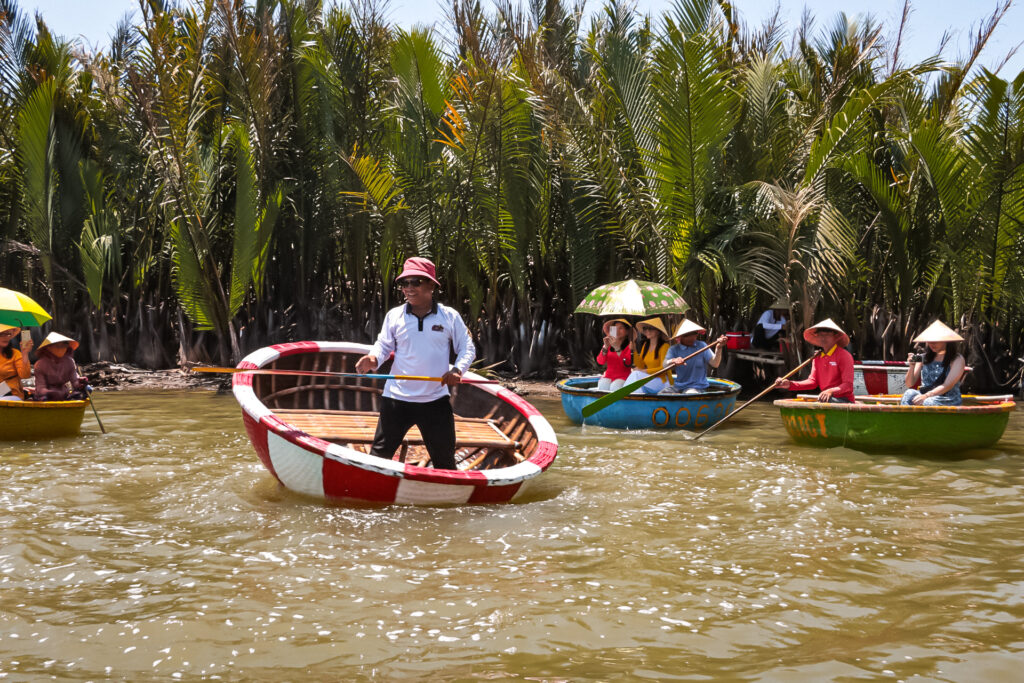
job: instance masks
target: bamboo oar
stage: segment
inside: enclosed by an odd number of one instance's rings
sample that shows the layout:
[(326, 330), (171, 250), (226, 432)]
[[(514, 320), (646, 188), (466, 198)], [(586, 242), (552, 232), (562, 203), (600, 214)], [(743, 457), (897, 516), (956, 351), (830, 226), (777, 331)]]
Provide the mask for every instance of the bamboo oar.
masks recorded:
[[(91, 407), (98, 424), (101, 430), (101, 433), (105, 434), (106, 432), (105, 428), (98, 414), (92, 394), (91, 388), (86, 381), (86, 393), (89, 398), (90, 407)], [(80, 377), (84, 377), (80, 368), (76, 365), (76, 369)]]
[[(592, 415), (633, 392), (667, 371), (675, 367), (678, 363), (671, 363), (664, 366), (647, 377), (623, 386), (612, 392), (583, 407), (582, 414), (584, 418)], [(682, 363), (714, 347), (722, 342), (716, 341), (682, 359)]]
[[(243, 373), (269, 375), (282, 375), (371, 379), (428, 381), (441, 382), (441, 377), (403, 375), (373, 374), (367, 374), (340, 372), (310, 371), (304, 371), (277, 369), (252, 369), (221, 367), (196, 366), (187, 369), (192, 372), (232, 374)], [(471, 379), (461, 379), (461, 383), (478, 384), (497, 384), (497, 380)]]
[[(695, 436), (694, 440), (701, 438), (703, 435), (716, 428), (757, 400), (775, 388), (776, 388), (774, 383), (763, 391), (734, 410), (723, 418)], [(815, 358), (822, 353), (821, 349), (780, 379), (787, 379), (803, 368)]]

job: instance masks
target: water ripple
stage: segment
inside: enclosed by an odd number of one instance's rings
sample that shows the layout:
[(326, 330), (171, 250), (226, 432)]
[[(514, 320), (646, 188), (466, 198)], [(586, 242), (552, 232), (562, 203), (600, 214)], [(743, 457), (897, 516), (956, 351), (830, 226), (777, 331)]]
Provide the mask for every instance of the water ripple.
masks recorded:
[(489, 508), (331, 507), (281, 490), (258, 463), (241, 428), (237, 407), (229, 395), (170, 393), (103, 395), (101, 408), (110, 433), (43, 444), (0, 445), (0, 596), (0, 670), (17, 678), (321, 678), (466, 680), (531, 676), (542, 679), (832, 679), (923, 676), (935, 680), (1013, 677), (1024, 646), (1018, 627), (1024, 617), (1024, 495), (1021, 453), (1024, 421), (1015, 413), (1006, 439), (985, 458), (950, 461), (799, 448), (788, 441), (771, 406), (752, 407), (737, 424), (697, 443), (686, 433), (628, 433), (568, 425), (553, 402), (540, 403), (560, 433), (560, 458), (519, 504)]

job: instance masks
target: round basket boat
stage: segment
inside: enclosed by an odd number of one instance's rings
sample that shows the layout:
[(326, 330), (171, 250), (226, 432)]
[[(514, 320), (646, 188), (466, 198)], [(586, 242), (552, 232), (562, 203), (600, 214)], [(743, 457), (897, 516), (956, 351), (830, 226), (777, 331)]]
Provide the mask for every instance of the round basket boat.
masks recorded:
[[(803, 398), (777, 400), (773, 403), (779, 407), (786, 430), (795, 441), (807, 445), (827, 447), (842, 446), (869, 452), (914, 450), (926, 453), (949, 453), (991, 446), (1002, 437), (1015, 404), (1012, 400), (1003, 400), (993, 403), (985, 402), (984, 397), (963, 396), (965, 405), (934, 407), (862, 403), (844, 404), (820, 403), (813, 399)], [(894, 402), (899, 400), (898, 396), (883, 397)]]
[(583, 417), (582, 411), (585, 406), (608, 394), (596, 389), (600, 376), (590, 376), (563, 380), (556, 385), (560, 392), (563, 410), (573, 422), (617, 429), (704, 429), (719, 421), (732, 410), (741, 386), (728, 380), (709, 378), (710, 391), (698, 394), (632, 394), (622, 398), (587, 418)]
[[(241, 373), (233, 376), (233, 393), (241, 405), (247, 433), (263, 465), (289, 490), (327, 500), (420, 504), (478, 504), (507, 502), (523, 493), (525, 483), (545, 471), (557, 456), (557, 437), (548, 422), (526, 400), (496, 384), (462, 384), (451, 391), (456, 420), (456, 458), (459, 470), (436, 470), (427, 466), (429, 459), (417, 428), (411, 429), (394, 459), (379, 458), (368, 453), (376, 429), (383, 379), (289, 375), (264, 375)], [(370, 345), (342, 342), (301, 342), (266, 347), (247, 356), (237, 367), (316, 372), (354, 373), (357, 359), (371, 350)], [(466, 378), (482, 378), (468, 372)]]
[(60, 437), (75, 436), (80, 433), (85, 411), (90, 403), (89, 399), (62, 401), (0, 401), (0, 440), (6, 441), (21, 440), (34, 440)]

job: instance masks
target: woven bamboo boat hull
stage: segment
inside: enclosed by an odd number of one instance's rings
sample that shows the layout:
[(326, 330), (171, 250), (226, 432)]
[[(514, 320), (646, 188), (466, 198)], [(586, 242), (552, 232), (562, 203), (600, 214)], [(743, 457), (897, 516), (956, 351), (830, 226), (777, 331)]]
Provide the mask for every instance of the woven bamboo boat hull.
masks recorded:
[(80, 432), (85, 412), (90, 400), (36, 402), (32, 401), (0, 401), (0, 441), (33, 440), (72, 436), (77, 436)]
[(720, 420), (734, 408), (737, 395), (741, 388), (739, 384), (727, 380), (709, 379), (712, 391), (701, 394), (658, 394), (652, 395), (632, 394), (621, 399), (585, 419), (582, 413), (583, 408), (607, 394), (596, 390), (598, 376), (564, 379), (556, 385), (560, 392), (564, 412), (576, 424), (587, 424), (616, 429), (704, 429)]
[(866, 361), (854, 364), (854, 392), (855, 396), (868, 395), (902, 394), (907, 388), (905, 384), (905, 377), (908, 367), (906, 362), (892, 361)]
[[(955, 452), (991, 446), (1001, 439), (1015, 405), (1013, 401), (955, 407), (935, 407), (863, 404), (827, 404), (800, 398), (774, 401), (780, 409), (784, 426), (791, 437), (800, 444), (825, 447), (843, 446), (869, 452), (898, 451), (917, 451), (930, 454)], [(965, 404), (972, 397), (964, 396)]]
[[(369, 454), (384, 382), (378, 379), (236, 374), (233, 378), (233, 393), (241, 405), (247, 433), (262, 463), (282, 485), (292, 491), (330, 501), (361, 501), (375, 503), (440, 504), (479, 504), (508, 502), (523, 494), (527, 483), (548, 468), (557, 455), (557, 437), (548, 422), (524, 399), (498, 385), (460, 385), (453, 390), (459, 470), (437, 470), (425, 465), (428, 456), (415, 427), (392, 461)], [(238, 367), (327, 372), (355, 372), (355, 361), (371, 349), (366, 345), (342, 342), (300, 342), (263, 348), (246, 357)], [(480, 378), (471, 372), (466, 377)]]

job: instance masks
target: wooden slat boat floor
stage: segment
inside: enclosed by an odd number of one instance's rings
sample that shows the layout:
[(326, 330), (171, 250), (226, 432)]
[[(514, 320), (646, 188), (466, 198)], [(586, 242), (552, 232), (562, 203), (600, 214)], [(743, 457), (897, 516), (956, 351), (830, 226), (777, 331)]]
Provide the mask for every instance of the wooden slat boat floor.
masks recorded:
[[(329, 441), (365, 444), (373, 443), (379, 417), (377, 412), (321, 410), (278, 409), (273, 411), (283, 421), (309, 435)], [(480, 418), (466, 418), (455, 416), (456, 448), (492, 448), (513, 451), (520, 445), (501, 431), (493, 421)], [(406, 445), (423, 445), (423, 439), (418, 429), (413, 425), (402, 442)]]

